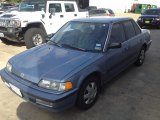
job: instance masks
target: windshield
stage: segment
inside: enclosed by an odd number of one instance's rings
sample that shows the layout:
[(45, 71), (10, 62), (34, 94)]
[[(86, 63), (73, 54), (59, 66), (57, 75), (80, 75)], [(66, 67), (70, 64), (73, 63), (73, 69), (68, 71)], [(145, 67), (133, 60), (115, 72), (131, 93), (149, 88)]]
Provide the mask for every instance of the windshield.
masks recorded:
[(19, 11), (41, 11), (43, 7), (44, 10), (45, 6), (45, 1), (37, 0), (33, 1), (27, 0), (29, 1), (24, 1), (20, 4), (19, 9)]
[(60, 29), (51, 39), (52, 43), (54, 43), (59, 46), (68, 48), (73, 49), (75, 49), (85, 51), (91, 51), (95, 52), (98, 51), (102, 51), (106, 40), (106, 38), (108, 31), (109, 25), (107, 24), (101, 23), (97, 23), (79, 22), (71, 21), (73, 22), (69, 22)]
[(149, 9), (145, 11), (144, 11), (143, 15), (160, 15), (160, 10), (156, 9)]

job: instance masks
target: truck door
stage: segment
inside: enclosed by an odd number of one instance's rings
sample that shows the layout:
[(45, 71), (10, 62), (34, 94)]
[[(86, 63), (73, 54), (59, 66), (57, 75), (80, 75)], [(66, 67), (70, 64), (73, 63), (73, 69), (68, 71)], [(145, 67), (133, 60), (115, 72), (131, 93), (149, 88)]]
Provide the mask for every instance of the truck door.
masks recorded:
[(65, 15), (64, 16), (66, 21), (68, 21), (77, 17), (78, 16), (78, 12), (76, 12), (77, 10), (77, 8), (76, 8), (74, 3), (72, 3), (66, 2), (65, 4), (64, 2)]
[[(54, 33), (65, 23), (64, 19), (64, 15), (63, 8), (62, 10), (63, 4), (61, 2), (49, 1), (47, 2), (46, 13), (45, 20), (44, 20), (47, 33), (48, 34)], [(51, 13), (54, 8), (55, 13), (54, 11), (54, 14), (51, 14)]]

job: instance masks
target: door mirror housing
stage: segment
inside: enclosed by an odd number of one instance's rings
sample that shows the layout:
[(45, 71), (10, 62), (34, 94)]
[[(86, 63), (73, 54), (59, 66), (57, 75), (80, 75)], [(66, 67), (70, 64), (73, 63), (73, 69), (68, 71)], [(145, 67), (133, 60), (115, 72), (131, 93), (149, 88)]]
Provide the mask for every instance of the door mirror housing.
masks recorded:
[(49, 11), (50, 15), (49, 18), (52, 18), (52, 15), (55, 15), (56, 9), (54, 8), (50, 8)]
[(111, 43), (108, 47), (108, 49), (112, 49), (121, 48), (122, 46), (122, 44), (120, 43)]
[(54, 33), (50, 34), (46, 36), (46, 41), (49, 41), (54, 35)]

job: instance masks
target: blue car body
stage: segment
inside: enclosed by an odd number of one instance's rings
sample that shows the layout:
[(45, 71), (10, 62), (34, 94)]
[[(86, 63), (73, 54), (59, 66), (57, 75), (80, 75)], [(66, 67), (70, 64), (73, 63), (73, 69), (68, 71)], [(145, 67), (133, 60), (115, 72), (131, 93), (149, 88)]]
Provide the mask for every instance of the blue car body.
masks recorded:
[[(102, 85), (111, 79), (136, 61), (138, 55), (141, 48), (145, 43), (147, 50), (151, 43), (151, 42), (148, 36), (147, 32), (142, 33), (128, 41), (122, 43), (122, 47), (117, 49), (108, 49), (107, 46), (111, 27), (114, 22), (119, 22), (127, 20), (130, 20), (130, 18), (89, 18), (87, 19), (82, 19), (72, 20), (75, 21), (105, 23), (109, 24), (109, 30), (106, 39), (104, 48), (102, 52), (88, 52), (80, 51), (72, 49), (63, 48), (56, 46), (48, 42), (42, 45), (35, 47), (17, 55), (10, 59), (9, 62), (12, 66), (12, 72), (10, 72), (5, 68), (1, 70), (0, 74), (2, 79), (12, 91), (16, 91), (9, 85), (12, 85), (20, 89), (21, 94), (20, 96), (34, 104), (38, 105), (38, 106), (49, 110), (56, 111), (60, 111), (68, 108), (75, 105), (79, 89), (81, 85), (84, 81), (86, 77), (92, 74), (98, 74), (101, 78), (101, 85)], [(65, 82), (69, 80), (73, 85), (73, 89), (64, 92), (60, 91), (52, 90), (39, 87), (38, 83), (43, 79)], [(50, 102), (51, 106), (46, 105), (37, 103), (35, 99), (45, 102)]]

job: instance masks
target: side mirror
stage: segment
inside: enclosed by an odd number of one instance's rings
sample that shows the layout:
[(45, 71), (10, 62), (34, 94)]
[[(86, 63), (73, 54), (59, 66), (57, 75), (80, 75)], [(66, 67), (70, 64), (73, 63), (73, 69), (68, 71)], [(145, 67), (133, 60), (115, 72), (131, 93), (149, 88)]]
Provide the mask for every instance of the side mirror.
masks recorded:
[(50, 8), (49, 11), (50, 15), (49, 18), (52, 18), (52, 15), (55, 15), (56, 9), (54, 8)]
[(54, 35), (54, 33), (50, 34), (46, 36), (46, 41), (49, 41)]
[(122, 46), (122, 44), (120, 43), (112, 43), (108, 46), (108, 50), (109, 49), (121, 48)]

